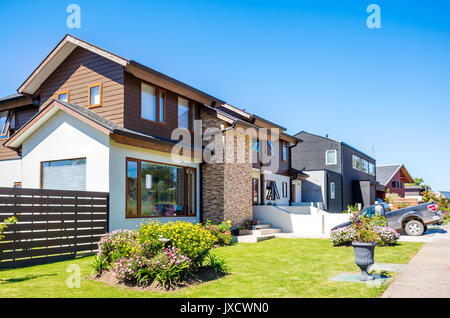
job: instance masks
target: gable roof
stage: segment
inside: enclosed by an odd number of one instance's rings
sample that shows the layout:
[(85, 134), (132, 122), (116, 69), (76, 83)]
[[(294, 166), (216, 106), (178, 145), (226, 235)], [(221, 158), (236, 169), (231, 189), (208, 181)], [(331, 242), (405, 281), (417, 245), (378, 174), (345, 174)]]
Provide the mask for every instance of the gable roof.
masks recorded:
[(67, 34), (57, 45), (32, 73), (18, 89), (19, 95), (23, 96), (35, 94), (43, 83), (70, 54), (78, 47), (88, 50), (103, 57), (123, 66), (125, 70), (136, 77), (172, 91), (178, 94), (199, 102), (210, 107), (219, 109), (223, 115), (231, 116), (249, 124), (264, 127), (273, 127), (280, 128), (282, 131), (280, 135), (290, 142), (299, 142), (299, 139), (285, 133), (286, 128), (280, 126), (258, 116), (250, 114), (219, 99), (173, 78), (146, 66), (135, 61), (124, 58), (71, 35)]
[(376, 168), (376, 180), (381, 184), (385, 186), (387, 186), (396, 173), (400, 170), (403, 175), (407, 180), (407, 182), (411, 183), (415, 181), (414, 180), (406, 169), (403, 164), (391, 164), (389, 165), (377, 165)]

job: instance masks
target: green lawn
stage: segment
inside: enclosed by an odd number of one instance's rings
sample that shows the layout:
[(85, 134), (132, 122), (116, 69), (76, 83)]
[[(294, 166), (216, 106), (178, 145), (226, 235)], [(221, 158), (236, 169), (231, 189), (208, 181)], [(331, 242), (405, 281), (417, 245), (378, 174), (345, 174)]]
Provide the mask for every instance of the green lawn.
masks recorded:
[[(327, 280), (340, 272), (356, 272), (360, 271), (354, 263), (354, 253), (351, 247), (332, 247), (330, 240), (316, 239), (275, 239), (253, 244), (239, 244), (214, 250), (215, 254), (225, 257), (231, 269), (231, 274), (215, 281), (173, 292), (159, 292), (139, 291), (115, 287), (87, 279), (91, 271), (90, 264), (94, 257), (86, 257), (68, 261), (19, 269), (0, 271), (0, 297), (223, 297), (227, 298), (234, 297), (379, 297), (387, 286), (369, 288), (366, 284), (354, 283), (334, 282)], [(407, 263), (420, 248), (422, 243), (403, 242), (393, 247), (377, 247), (375, 253), (375, 262), (394, 263)], [(68, 288), (65, 283), (69, 275), (66, 271), (69, 264), (79, 264), (81, 268), (81, 288)]]

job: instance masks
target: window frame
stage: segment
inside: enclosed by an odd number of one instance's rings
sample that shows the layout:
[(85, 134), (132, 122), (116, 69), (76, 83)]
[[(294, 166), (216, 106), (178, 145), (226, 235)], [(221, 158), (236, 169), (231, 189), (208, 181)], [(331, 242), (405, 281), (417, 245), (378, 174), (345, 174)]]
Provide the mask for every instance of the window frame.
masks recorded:
[(336, 199), (336, 187), (335, 182), (331, 181), (330, 184), (330, 199)]
[(288, 196), (287, 182), (282, 182), (282, 196), (283, 198), (287, 198)]
[[(103, 96), (103, 86), (101, 82), (99, 83), (93, 84), (88, 86), (88, 107), (89, 109), (93, 108), (100, 107), (102, 106)], [(99, 86), (99, 94), (100, 92), (99, 104), (91, 105), (91, 89), (94, 87), (96, 87)]]
[(61, 96), (59, 95), (67, 94), (67, 101), (65, 102), (70, 103), (70, 91), (68, 90), (65, 91), (61, 91), (57, 93), (57, 100), (60, 101), (59, 97)]
[[(391, 183), (391, 187), (394, 189), (401, 189), (400, 187), (400, 183), (402, 183), (398, 180), (392, 180)], [(394, 182), (395, 184), (398, 186), (394, 186)]]
[[(259, 203), (259, 179), (257, 178), (252, 178), (252, 201), (253, 205), (258, 205)], [(255, 188), (256, 185), (256, 190)], [(256, 201), (255, 200), (256, 197)], [(256, 196), (255, 195), (256, 193)]]
[[(170, 164), (154, 161), (129, 157), (125, 157), (125, 219), (135, 219), (142, 218), (140, 219), (155, 218), (177, 218), (196, 217), (197, 215), (198, 204), (197, 193), (198, 186), (197, 173), (197, 168), (193, 167), (188, 167), (174, 164)], [(141, 170), (141, 166), (142, 162), (144, 162), (159, 165), (163, 165), (171, 167), (182, 168), (184, 169), (184, 215), (176, 216), (141, 216), (141, 190), (142, 185)], [(128, 190), (128, 184), (126, 181), (128, 173), (128, 161), (136, 162), (137, 164), (137, 209), (137, 216), (129, 216), (127, 212), (128, 212), (128, 202), (127, 198)], [(188, 191), (187, 185), (190, 180), (187, 171), (190, 170), (194, 172), (193, 174), (195, 182), (194, 183), (194, 212), (191, 214), (189, 214), (189, 207), (190, 199)]]
[[(195, 118), (193, 118), (194, 116), (197, 112), (198, 111), (193, 109), (196, 107), (196, 103), (191, 100), (190, 99), (180, 95), (178, 95), (177, 100), (177, 128), (181, 128), (179, 125), (179, 107), (180, 105), (179, 100), (180, 98), (185, 100), (188, 101), (189, 115), (189, 121), (188, 125), (189, 125), (188, 129), (190, 132), (194, 132), (194, 124)], [(187, 129), (183, 127), (182, 129)]]
[[(326, 160), (325, 161), (326, 165), (337, 165), (337, 150), (333, 149), (329, 150), (326, 150), (325, 153)], [(330, 163), (328, 160), (328, 152), (334, 152), (334, 163)]]
[(282, 161), (288, 161), (288, 144), (285, 142), (283, 142), (282, 145)]
[[(51, 162), (68, 161), (81, 160), (85, 160), (86, 166), (87, 169), (87, 157), (78, 157), (76, 158), (59, 159), (53, 160), (45, 160), (40, 162), (40, 189), (43, 189), (43, 167), (44, 163)], [(87, 179), (87, 173), (86, 175), (86, 181)]]
[[(140, 88), (140, 93), (139, 97), (140, 101), (140, 119), (144, 120), (149, 121), (156, 124), (165, 125), (167, 120), (166, 117), (166, 113), (167, 97), (166, 90), (154, 85), (144, 81), (141, 81)], [(143, 90), (142, 89), (143, 85), (152, 86), (155, 90), (155, 99), (156, 97), (155, 115), (156, 121), (142, 117), (142, 94)], [(160, 121), (160, 94), (162, 93), (164, 97), (163, 106), (163, 121)]]
[(13, 117), (12, 112), (12, 110), (6, 110), (1, 112), (6, 112), (6, 117), (5, 122), (1, 128), (0, 126), (0, 140), (8, 139), (10, 137), (10, 133), (11, 121)]
[(13, 188), (22, 188), (22, 182), (14, 182), (13, 184)]

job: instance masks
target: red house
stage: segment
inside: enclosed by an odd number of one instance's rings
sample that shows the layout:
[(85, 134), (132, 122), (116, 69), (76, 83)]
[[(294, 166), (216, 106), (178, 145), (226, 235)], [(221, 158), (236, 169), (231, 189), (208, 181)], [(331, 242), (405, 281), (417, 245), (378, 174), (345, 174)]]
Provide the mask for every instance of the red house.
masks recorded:
[(405, 198), (405, 183), (413, 183), (414, 180), (409, 173), (403, 164), (393, 164), (389, 165), (382, 165), (376, 167), (376, 179), (381, 185), (385, 187), (385, 191), (377, 191), (377, 197), (383, 199), (385, 198), (385, 193), (389, 189), (391, 193), (397, 193), (401, 198)]

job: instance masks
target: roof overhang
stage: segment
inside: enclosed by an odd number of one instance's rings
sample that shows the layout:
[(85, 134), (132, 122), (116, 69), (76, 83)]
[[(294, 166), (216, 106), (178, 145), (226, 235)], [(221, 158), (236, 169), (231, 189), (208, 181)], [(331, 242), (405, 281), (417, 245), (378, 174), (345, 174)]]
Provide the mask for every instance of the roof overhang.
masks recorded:
[(400, 169), (401, 169), (401, 173), (405, 179), (405, 182), (410, 183), (414, 183), (414, 179), (411, 176), (403, 164)]
[(113, 61), (123, 66), (127, 66), (128, 60), (81, 40), (67, 34), (63, 39), (51, 52), (34, 71), (20, 87), (19, 86), (18, 92), (22, 94), (28, 94), (33, 95), (38, 90), (41, 85), (55, 70), (75, 49), (77, 47), (81, 47)]

